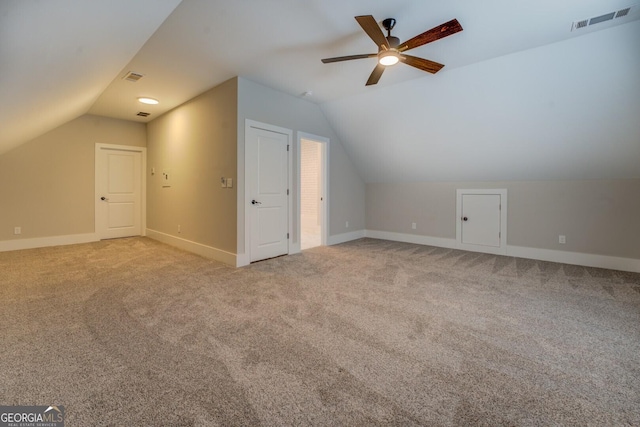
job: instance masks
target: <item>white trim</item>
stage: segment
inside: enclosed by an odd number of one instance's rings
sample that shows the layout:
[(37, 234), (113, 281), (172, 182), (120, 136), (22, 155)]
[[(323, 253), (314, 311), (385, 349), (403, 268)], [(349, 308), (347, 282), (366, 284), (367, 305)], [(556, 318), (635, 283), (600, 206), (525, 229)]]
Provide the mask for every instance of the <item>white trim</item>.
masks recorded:
[(336, 235), (328, 236), (328, 245), (335, 245), (362, 238), (366, 237), (365, 230), (351, 231), (353, 232), (344, 233)]
[(370, 238), (403, 242), (424, 245), (441, 247), (445, 248), (456, 249), (458, 245), (455, 239), (433, 237), (429, 236), (382, 231), (374, 230), (366, 230), (365, 235)]
[(236, 257), (236, 261), (235, 266), (238, 267), (242, 267), (246, 266), (250, 264), (250, 259), (248, 251), (247, 253), (241, 254), (237, 254)]
[(584, 266), (626, 271), (635, 272), (640, 272), (640, 259), (634, 259), (601, 255), (545, 249), (534, 248), (514, 246), (508, 246), (507, 249), (508, 256), (518, 257), (532, 259)]
[(321, 245), (327, 245), (328, 237), (329, 211), (329, 155), (330, 139), (309, 133), (297, 131), (297, 166), (296, 170), (297, 192), (297, 211), (298, 215), (297, 220), (298, 252), (300, 251), (301, 243), (301, 143), (302, 139), (308, 140), (314, 142), (321, 143), (321, 149), (322, 189), (322, 195), (323, 201), (322, 206)]
[(96, 233), (87, 233), (85, 234), (79, 234), (34, 238), (20, 239), (0, 241), (0, 252), (48, 247), (87, 243), (100, 241)]
[[(251, 237), (250, 228), (250, 217), (246, 208), (250, 202), (249, 182), (246, 178), (246, 174), (248, 169), (248, 157), (246, 148), (247, 144), (247, 139), (251, 128), (269, 131), (286, 135), (291, 149), (288, 154), (288, 165), (289, 169), (288, 178), (288, 185), (291, 193), (293, 186), (293, 176), (292, 172), (293, 160), (292, 154), (293, 136), (293, 130), (248, 119), (245, 119), (245, 135), (243, 147), (244, 149), (244, 174), (243, 178), (244, 184), (244, 219), (238, 218), (238, 222), (244, 222), (244, 253), (238, 253), (235, 264), (239, 267), (250, 264)], [(291, 237), (293, 234), (293, 204), (290, 197), (287, 202), (289, 206), (288, 231)], [(289, 239), (287, 253), (291, 255), (292, 251), (291, 239)], [(238, 209), (239, 216), (242, 211)]]
[(98, 235), (99, 226), (98, 213), (98, 199), (99, 195), (98, 180), (99, 180), (98, 171), (99, 154), (101, 149), (108, 149), (122, 151), (138, 152), (141, 153), (141, 159), (142, 163), (141, 168), (141, 224), (140, 236), (146, 236), (146, 223), (147, 175), (146, 171), (147, 167), (147, 148), (143, 147), (100, 143), (95, 143), (94, 171), (94, 233)]
[[(507, 251), (507, 189), (456, 189), (456, 240), (458, 249), (479, 252), (506, 255)], [(475, 245), (462, 243), (462, 196), (465, 194), (499, 195), (501, 208), (500, 211), (500, 246), (496, 247), (479, 245)]]
[(294, 244), (290, 244), (290, 248), (289, 255), (301, 253), (301, 244), (299, 243), (292, 243)]
[[(576, 265), (617, 270), (633, 272), (640, 272), (640, 259), (636, 259), (563, 251), (507, 245), (505, 256), (516, 257)], [(485, 253), (493, 253), (482, 251), (483, 246), (473, 245), (472, 249), (460, 246), (457, 241), (453, 239), (374, 230), (364, 230), (364, 236), (349, 236), (350, 238), (341, 239), (331, 244), (336, 244), (363, 237), (417, 244)], [(346, 234), (338, 236), (348, 236)]]
[(236, 266), (237, 258), (235, 254), (209, 246), (177, 237), (151, 229), (146, 230), (147, 237), (201, 256), (206, 258), (215, 260), (232, 266)]

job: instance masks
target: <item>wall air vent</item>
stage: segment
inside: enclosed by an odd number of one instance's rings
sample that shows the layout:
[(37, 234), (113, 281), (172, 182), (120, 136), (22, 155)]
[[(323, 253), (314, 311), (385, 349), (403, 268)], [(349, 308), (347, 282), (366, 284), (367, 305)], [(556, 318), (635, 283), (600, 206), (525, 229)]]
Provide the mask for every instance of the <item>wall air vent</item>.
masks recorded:
[(625, 17), (630, 15), (640, 9), (640, 5), (634, 5), (622, 9), (597, 16), (590, 18), (577, 21), (572, 23), (571, 31), (580, 29), (600, 23), (610, 21), (616, 19)]
[(139, 112), (138, 111), (137, 116), (146, 117), (147, 117), (151, 114), (147, 112)]
[(143, 74), (130, 71), (122, 78), (125, 80), (132, 82), (136, 82), (142, 78), (143, 76)]

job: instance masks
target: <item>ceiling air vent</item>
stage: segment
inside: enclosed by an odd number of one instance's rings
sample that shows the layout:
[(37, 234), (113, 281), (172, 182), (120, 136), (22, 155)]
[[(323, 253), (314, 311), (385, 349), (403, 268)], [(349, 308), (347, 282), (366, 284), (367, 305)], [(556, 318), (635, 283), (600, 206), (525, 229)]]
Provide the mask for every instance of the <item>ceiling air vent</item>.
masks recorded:
[(627, 8), (620, 10), (617, 12), (615, 17), (618, 18), (626, 16), (630, 13), (631, 9), (631, 7), (627, 7)]
[(637, 11), (640, 5), (634, 5), (622, 9), (587, 19), (576, 21), (572, 23), (571, 31), (580, 29), (596, 24), (603, 22), (610, 21), (614, 19), (625, 17)]
[(133, 82), (136, 82), (143, 77), (143, 74), (130, 71), (122, 78), (125, 80)]
[(146, 117), (150, 115), (150, 113), (146, 112), (139, 112), (138, 111), (137, 116)]
[(589, 22), (589, 20), (581, 20), (583, 21), (578, 21), (573, 24), (573, 28), (571, 29), (578, 29), (583, 28), (587, 26)]
[(611, 12), (597, 17), (591, 18), (589, 21), (589, 25), (592, 25), (610, 20), (614, 18), (615, 14), (615, 12)]

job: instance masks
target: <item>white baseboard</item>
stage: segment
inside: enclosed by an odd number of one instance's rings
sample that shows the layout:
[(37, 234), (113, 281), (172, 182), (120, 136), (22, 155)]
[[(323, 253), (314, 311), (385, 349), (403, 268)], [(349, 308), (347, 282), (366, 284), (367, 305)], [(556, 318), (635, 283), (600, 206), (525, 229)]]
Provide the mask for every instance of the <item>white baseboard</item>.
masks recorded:
[(206, 258), (216, 260), (232, 266), (236, 266), (236, 254), (228, 252), (209, 246), (188, 240), (176, 237), (171, 235), (147, 228), (146, 233), (147, 237), (196, 254)]
[(577, 265), (626, 271), (635, 272), (640, 272), (640, 259), (634, 259), (601, 255), (572, 252), (515, 246), (507, 246), (507, 255), (517, 257)]
[(457, 243), (455, 239), (442, 238), (427, 236), (401, 233), (372, 230), (366, 230), (366, 237), (387, 240), (433, 246), (453, 249), (457, 248)]
[(96, 233), (87, 233), (85, 234), (80, 234), (34, 238), (19, 239), (0, 241), (0, 252), (18, 250), (67, 245), (86, 243), (100, 241)]
[[(634, 259), (601, 255), (572, 252), (507, 245), (506, 250), (506, 256), (518, 257), (546, 261), (577, 265), (633, 272), (640, 272), (640, 259)], [(440, 247), (454, 249), (469, 250), (466, 246), (462, 247), (455, 239), (442, 238), (374, 230), (365, 230), (365, 237)], [(477, 252), (484, 252), (479, 245)]]
[(335, 235), (329, 236), (327, 238), (327, 245), (334, 245), (366, 237), (365, 230), (358, 230), (351, 232)]

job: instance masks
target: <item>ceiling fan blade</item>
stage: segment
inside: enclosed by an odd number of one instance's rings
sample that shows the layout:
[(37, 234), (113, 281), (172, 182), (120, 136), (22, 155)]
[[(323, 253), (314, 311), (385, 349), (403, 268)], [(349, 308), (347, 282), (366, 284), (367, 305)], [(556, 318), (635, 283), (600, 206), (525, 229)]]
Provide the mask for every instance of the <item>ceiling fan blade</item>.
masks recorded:
[(398, 50), (401, 52), (415, 48), (451, 35), (463, 30), (456, 18), (450, 21), (433, 28), (399, 45)]
[(380, 27), (374, 18), (370, 14), (365, 16), (356, 16), (355, 18), (360, 25), (367, 34), (377, 45), (379, 50), (384, 46), (388, 49), (390, 48), (389, 42), (384, 35)]
[(444, 65), (436, 62), (413, 56), (409, 55), (400, 55), (400, 61), (406, 64), (427, 72), (434, 74), (444, 67)]
[(358, 59), (370, 58), (377, 57), (377, 54), (361, 54), (357, 55), (353, 55), (337, 57), (322, 59), (321, 61), (324, 63), (330, 63), (344, 61)]
[(366, 84), (366, 86), (373, 85), (377, 84), (386, 67), (380, 64), (377, 64), (370, 76)]

